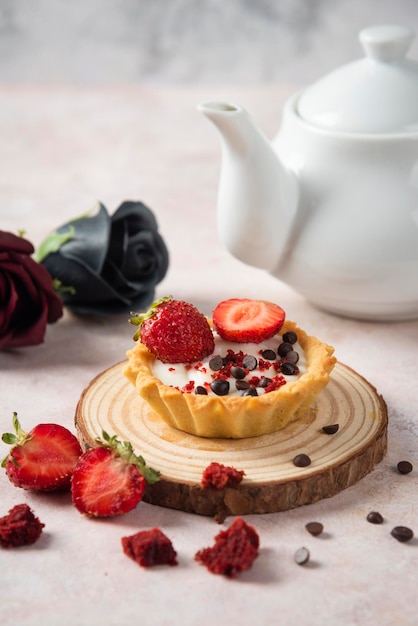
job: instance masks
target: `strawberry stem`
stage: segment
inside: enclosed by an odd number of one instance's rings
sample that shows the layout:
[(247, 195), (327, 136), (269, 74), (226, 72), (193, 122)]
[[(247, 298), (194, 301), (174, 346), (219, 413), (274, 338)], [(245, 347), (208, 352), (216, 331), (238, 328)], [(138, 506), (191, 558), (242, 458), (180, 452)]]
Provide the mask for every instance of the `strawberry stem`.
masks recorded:
[[(31, 437), (31, 435), (27, 433), (22, 429), (19, 421), (16, 412), (13, 412), (12, 421), (13, 427), (16, 433), (3, 433), (2, 437), (2, 441), (7, 444), (13, 446), (22, 445), (28, 441)], [(1, 467), (5, 467), (7, 462), (9, 459), (16, 463), (13, 458), (13, 457), (10, 453), (1, 461)]]
[(172, 296), (166, 296), (168, 297), (163, 297), (153, 302), (150, 307), (146, 312), (141, 314), (135, 313), (131, 313), (132, 317), (128, 320), (131, 324), (139, 327), (134, 336), (133, 335), (133, 340), (136, 341), (139, 339), (140, 335), (141, 327), (144, 321), (152, 317), (156, 312), (159, 306), (164, 303), (172, 300)]
[(148, 483), (153, 484), (160, 480), (158, 471), (148, 466), (147, 465), (145, 459), (140, 455), (135, 454), (131, 443), (127, 441), (120, 441), (116, 435), (110, 436), (106, 431), (102, 430), (102, 439), (96, 438), (95, 440), (98, 445), (111, 450), (115, 456), (124, 459), (127, 463), (135, 465)]

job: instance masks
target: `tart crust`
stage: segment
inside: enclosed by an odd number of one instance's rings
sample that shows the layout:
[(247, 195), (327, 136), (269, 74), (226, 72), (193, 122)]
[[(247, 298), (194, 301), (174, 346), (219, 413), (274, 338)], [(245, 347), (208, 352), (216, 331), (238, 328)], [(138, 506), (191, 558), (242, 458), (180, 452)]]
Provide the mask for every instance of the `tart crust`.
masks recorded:
[(292, 321), (285, 321), (279, 335), (292, 331), (297, 333), (299, 343), (304, 350), (306, 362), (306, 372), (294, 381), (288, 382), (278, 389), (259, 396), (212, 396), (181, 392), (179, 389), (163, 384), (152, 372), (152, 367), (155, 357), (139, 340), (132, 349), (127, 352), (128, 362), (123, 373), (136, 388), (139, 394), (160, 418), (174, 428), (200, 437), (219, 438), (245, 438), (263, 435), (277, 431), (296, 419), (306, 411), (329, 381), (329, 376), (337, 360), (333, 355), (334, 348), (307, 334)]

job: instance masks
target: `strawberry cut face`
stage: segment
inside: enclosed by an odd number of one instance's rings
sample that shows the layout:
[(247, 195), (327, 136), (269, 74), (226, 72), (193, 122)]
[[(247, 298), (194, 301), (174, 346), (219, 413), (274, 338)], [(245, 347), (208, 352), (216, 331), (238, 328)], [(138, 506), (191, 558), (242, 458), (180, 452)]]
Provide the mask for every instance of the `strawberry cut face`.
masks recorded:
[(82, 455), (73, 473), (71, 486), (73, 503), (80, 512), (93, 517), (110, 517), (124, 514), (135, 508), (142, 498), (146, 484), (145, 479), (136, 466), (115, 455), (112, 450), (103, 447), (91, 448)]
[(24, 489), (39, 491), (69, 490), (72, 473), (82, 452), (80, 445), (76, 437), (65, 427), (55, 424), (39, 424), (24, 436), (22, 443), (14, 446), (10, 452), (5, 463), (6, 474), (13, 484)]
[(279, 332), (285, 320), (285, 311), (278, 305), (269, 301), (259, 300), (241, 299), (235, 298), (220, 302), (214, 310), (212, 315), (214, 327), (222, 338), (228, 341), (239, 343), (259, 343), (271, 337)]

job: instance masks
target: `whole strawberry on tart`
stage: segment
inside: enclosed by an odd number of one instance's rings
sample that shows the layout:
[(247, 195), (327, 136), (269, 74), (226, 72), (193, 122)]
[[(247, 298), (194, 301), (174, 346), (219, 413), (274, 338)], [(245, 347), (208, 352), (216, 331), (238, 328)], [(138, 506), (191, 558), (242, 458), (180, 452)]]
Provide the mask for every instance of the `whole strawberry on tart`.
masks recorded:
[(128, 360), (124, 373), (153, 411), (172, 427), (197, 436), (219, 438), (243, 438), (262, 435), (280, 430), (305, 412), (328, 382), (330, 373), (336, 361), (332, 347), (309, 335), (286, 317), (285, 311), (279, 305), (269, 301), (233, 298), (220, 302), (212, 312), (212, 319), (208, 319), (192, 304), (170, 298), (164, 298), (154, 303), (147, 313), (133, 316), (129, 322), (138, 327), (134, 336), (135, 346), (127, 352)]

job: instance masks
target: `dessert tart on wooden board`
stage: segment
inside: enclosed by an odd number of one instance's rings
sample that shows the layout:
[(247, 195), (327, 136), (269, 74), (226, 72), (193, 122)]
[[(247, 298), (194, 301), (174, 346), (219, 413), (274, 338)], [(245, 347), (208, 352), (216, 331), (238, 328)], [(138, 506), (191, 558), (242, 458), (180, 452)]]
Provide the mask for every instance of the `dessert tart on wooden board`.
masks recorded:
[[(232, 298), (217, 304), (210, 321), (190, 303), (165, 297), (152, 305), (150, 311), (130, 319), (139, 328), (135, 334), (136, 346), (127, 352), (128, 362), (115, 365), (95, 378), (83, 393), (77, 407), (76, 424), (80, 438), (88, 447), (105, 431), (131, 443), (136, 452), (144, 457), (148, 465), (160, 472), (160, 481), (148, 486), (143, 500), (155, 504), (222, 519), (227, 516), (281, 511), (331, 496), (365, 476), (386, 453), (387, 410), (383, 400), (366, 380), (349, 368), (336, 362), (332, 348), (285, 319), (285, 312), (279, 305), (265, 301)], [(245, 473), (244, 479), (232, 487), (206, 488), (202, 481), (204, 472), (213, 463)]]
[[(312, 405), (295, 421), (278, 431), (257, 437), (237, 439), (222, 439), (198, 437), (173, 428), (157, 416), (123, 374), (127, 362), (114, 365), (94, 378), (82, 394), (77, 406), (75, 420), (78, 433), (84, 446), (94, 445), (95, 438), (100, 437), (103, 430), (131, 442), (136, 452), (143, 455), (148, 465), (160, 471), (162, 480), (148, 487), (143, 499), (149, 503), (193, 513), (215, 517), (220, 520), (229, 515), (259, 514), (286, 510), (332, 496), (355, 483), (369, 473), (385, 456), (387, 444), (387, 409), (384, 400), (367, 380), (347, 366), (337, 362), (327, 385), (320, 393)], [(203, 472), (213, 461), (245, 471), (244, 480), (235, 488), (203, 490), (200, 484)], [(292, 460), (299, 454), (306, 454), (312, 462), (306, 467), (297, 467)], [(333, 434), (326, 434), (322, 427), (338, 424), (338, 430)]]
[(285, 311), (277, 304), (267, 301), (232, 298), (218, 303), (212, 314), (212, 319), (207, 318), (189, 303), (166, 298), (154, 303), (149, 312), (134, 319), (140, 327), (135, 336), (136, 344), (127, 352), (128, 362), (124, 372), (141, 397), (170, 426), (199, 437), (222, 438), (248, 438), (267, 434), (281, 429), (304, 413), (328, 382), (330, 373), (335, 365), (334, 348), (307, 333), (293, 322), (285, 319)]

